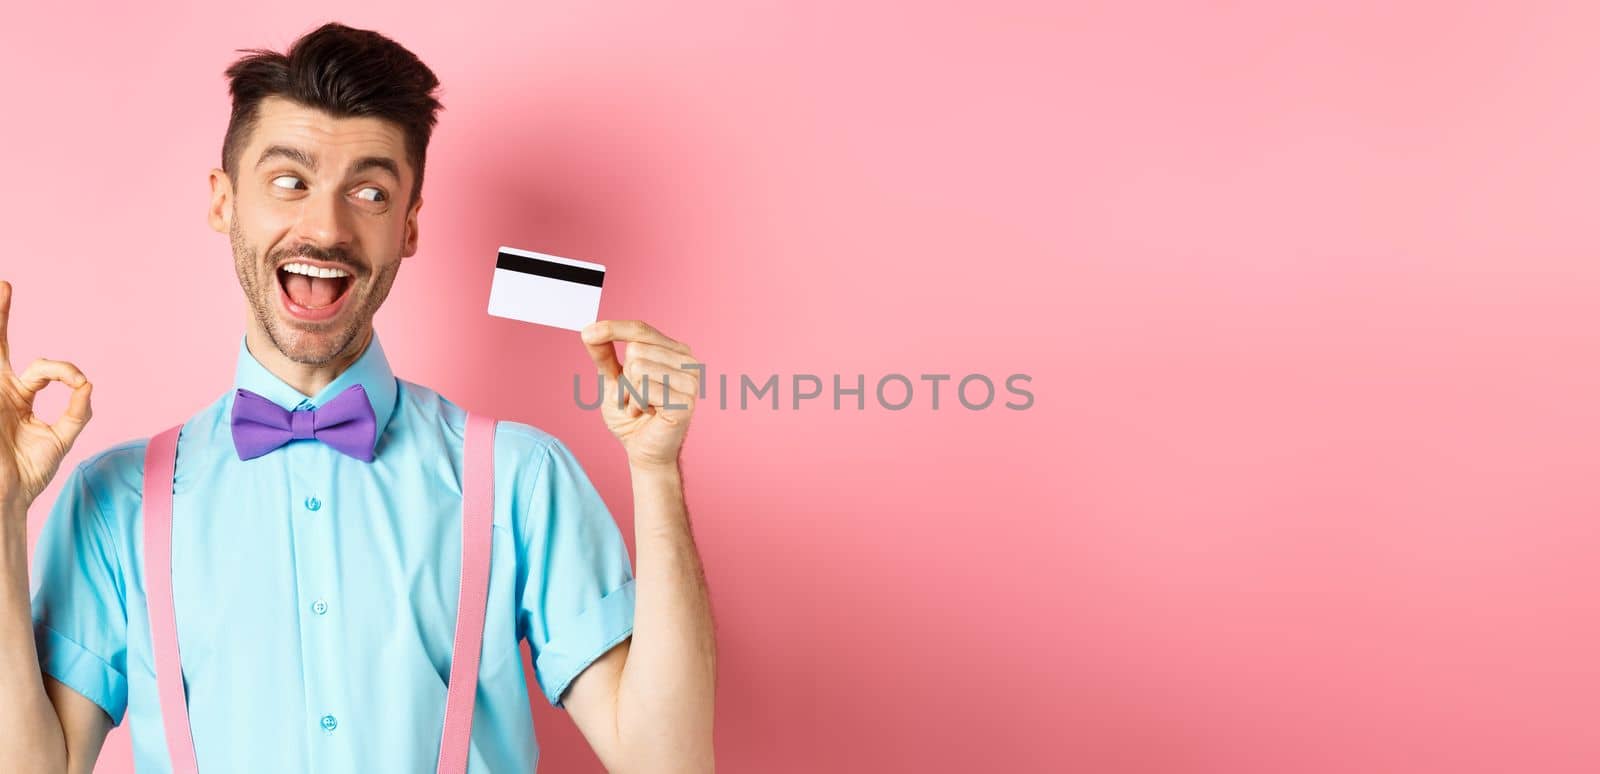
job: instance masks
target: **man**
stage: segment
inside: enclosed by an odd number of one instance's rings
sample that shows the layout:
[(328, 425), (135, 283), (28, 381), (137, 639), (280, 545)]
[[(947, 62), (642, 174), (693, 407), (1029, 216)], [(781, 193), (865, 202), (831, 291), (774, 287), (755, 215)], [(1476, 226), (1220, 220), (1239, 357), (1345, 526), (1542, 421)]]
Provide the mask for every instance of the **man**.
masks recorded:
[[(249, 313), (235, 368), (235, 388), (186, 421), (178, 442), (172, 511), (171, 581), (194, 755), (200, 772), (432, 772), (439, 749), (461, 567), (464, 411), (430, 389), (393, 376), (372, 322), (404, 259), (416, 253), (425, 151), (437, 110), (435, 75), (408, 50), (374, 32), (329, 23), (297, 41), (286, 55), (257, 50), (228, 68), (234, 105), (219, 169), (211, 170), (210, 225), (228, 235)], [(649, 398), (604, 401), (603, 418), (628, 453), (633, 487), (639, 572), (635, 580), (619, 530), (577, 461), (559, 440), (530, 425), (501, 421), (494, 437), (492, 550), (469, 772), (532, 771), (538, 757), (519, 642), (528, 638), (543, 698), (566, 709), (605, 767), (614, 772), (712, 771), (714, 639), (702, 571), (689, 528), (677, 460), (699, 388), (691, 349), (638, 321), (600, 321), (581, 335), (609, 392), (622, 375)], [(141, 501), (145, 439), (94, 454), (72, 471), (41, 532), (30, 604), (25, 516), (90, 418), (91, 382), (71, 363), (40, 359), (16, 374), (5, 346), (12, 287), (0, 281), (0, 741), (0, 772), (90, 772), (110, 728), (129, 715), (136, 767), (141, 773), (173, 770), (154, 676)], [(236, 430), (240, 401), (270, 401), (281, 412), (320, 410), (355, 396), (369, 406), (373, 435), (343, 446), (300, 435), (271, 448), (252, 448)], [(34, 396), (54, 380), (73, 390), (65, 414), (51, 425), (32, 413)], [(612, 342), (628, 341), (619, 363)]]

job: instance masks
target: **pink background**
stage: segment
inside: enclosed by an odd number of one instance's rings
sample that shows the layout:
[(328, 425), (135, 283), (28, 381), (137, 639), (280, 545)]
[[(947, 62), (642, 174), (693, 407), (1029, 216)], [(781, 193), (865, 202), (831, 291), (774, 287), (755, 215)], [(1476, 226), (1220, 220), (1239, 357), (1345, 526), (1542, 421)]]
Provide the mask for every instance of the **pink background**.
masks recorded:
[[(244, 313), (225, 238), (205, 227), (206, 184), (227, 118), (223, 69), (240, 47), (282, 47), (327, 18), (379, 29), (412, 48), (442, 76), (445, 108), (429, 157), (421, 244), (377, 322), (397, 371), (470, 407), (545, 427), (573, 445), (634, 544), (625, 459), (596, 416), (572, 405), (571, 375), (591, 371), (576, 336), (485, 315), (494, 246), (506, 243), (609, 264), (602, 316), (642, 318), (692, 345), (714, 374), (1031, 373), (1036, 406), (1024, 412), (917, 403), (908, 411), (720, 410), (701, 406), (683, 464), (720, 630), (719, 759), (725, 772), (1580, 772), (1600, 768), (1600, 524), (1600, 372), (1594, 203), (1600, 158), (1598, 15), (1578, 4), (1342, 3), (1324, 11), (1265, 2), (1184, 4), (544, 3), (491, 8), (413, 3), (375, 13), (347, 3), (12, 9), (0, 33), (5, 90), (2, 277), (15, 283), (13, 354), (74, 359), (96, 381), (96, 418), (67, 461), (182, 419), (227, 388)], [(535, 717), (546, 772), (600, 771), (569, 719), (538, 702)], [(116, 730), (97, 772), (127, 772), (127, 729)], [(52, 487), (31, 514), (35, 534), (56, 494)]]

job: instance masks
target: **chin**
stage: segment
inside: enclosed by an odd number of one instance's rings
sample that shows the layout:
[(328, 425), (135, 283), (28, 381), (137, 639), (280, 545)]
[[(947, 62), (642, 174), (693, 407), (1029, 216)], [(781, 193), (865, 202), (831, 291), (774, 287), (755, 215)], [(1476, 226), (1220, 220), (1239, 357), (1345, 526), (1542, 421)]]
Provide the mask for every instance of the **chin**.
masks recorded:
[(300, 364), (316, 366), (326, 364), (345, 354), (347, 349), (359, 343), (362, 326), (355, 320), (335, 326), (309, 326), (302, 322), (293, 322), (277, 317), (269, 327), (269, 337), (280, 352), (289, 359)]

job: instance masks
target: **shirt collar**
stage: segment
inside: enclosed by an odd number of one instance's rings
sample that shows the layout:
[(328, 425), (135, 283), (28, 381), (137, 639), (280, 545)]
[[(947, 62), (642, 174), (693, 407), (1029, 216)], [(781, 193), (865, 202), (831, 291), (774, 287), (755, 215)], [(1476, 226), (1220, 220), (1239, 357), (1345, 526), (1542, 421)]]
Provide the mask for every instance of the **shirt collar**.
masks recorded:
[[(234, 387), (248, 390), (267, 398), (286, 410), (319, 407), (353, 385), (361, 384), (370, 401), (376, 420), (375, 438), (381, 437), (394, 410), (397, 399), (397, 382), (380, 344), (378, 333), (374, 330), (367, 346), (359, 358), (314, 396), (307, 396), (278, 377), (259, 362), (247, 347), (246, 338), (242, 335), (235, 374)], [(229, 406), (225, 407), (225, 415), (231, 414), (234, 391), (229, 391)]]

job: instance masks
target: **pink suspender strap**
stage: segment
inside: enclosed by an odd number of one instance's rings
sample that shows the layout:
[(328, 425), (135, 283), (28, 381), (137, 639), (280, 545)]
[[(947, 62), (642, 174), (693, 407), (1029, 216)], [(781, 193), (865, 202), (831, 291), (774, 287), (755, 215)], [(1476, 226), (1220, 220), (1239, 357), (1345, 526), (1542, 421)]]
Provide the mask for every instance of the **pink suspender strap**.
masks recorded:
[(197, 770), (180, 666), (171, 577), (171, 521), (173, 494), (173, 478), (180, 424), (153, 437), (148, 443), (145, 456), (143, 492), (144, 531), (147, 598), (154, 654), (154, 667), (166, 739), (174, 774), (197, 774)]
[(464, 448), (462, 551), (460, 590), (441, 747), (437, 769), (440, 774), (464, 774), (467, 770), (486, 608), (492, 541), (494, 479), (493, 446), (496, 423), (494, 419), (468, 412)]
[[(493, 444), (496, 425), (494, 418), (468, 413), (464, 450), (462, 560), (458, 607), (438, 769), (439, 774), (465, 774), (468, 762), (487, 598), (493, 524)], [(172, 486), (180, 424), (153, 437), (146, 448), (143, 492), (146, 581), (156, 678), (165, 733), (174, 774), (198, 774), (180, 663), (171, 578)]]

